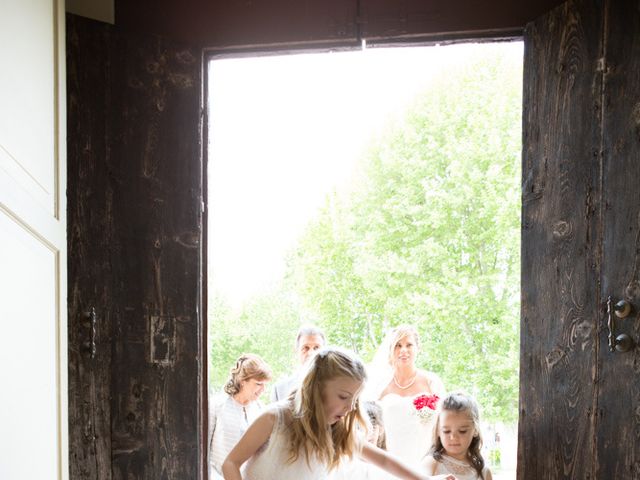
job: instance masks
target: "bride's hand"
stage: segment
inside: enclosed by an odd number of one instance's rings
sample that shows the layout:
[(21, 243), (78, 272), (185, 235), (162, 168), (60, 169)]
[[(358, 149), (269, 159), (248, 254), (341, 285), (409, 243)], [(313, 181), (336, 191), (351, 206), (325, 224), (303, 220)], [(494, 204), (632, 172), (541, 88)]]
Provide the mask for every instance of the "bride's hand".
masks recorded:
[(451, 474), (443, 474), (445, 475), (440, 475), (429, 477), (430, 480), (458, 480), (456, 479), (458, 478)]

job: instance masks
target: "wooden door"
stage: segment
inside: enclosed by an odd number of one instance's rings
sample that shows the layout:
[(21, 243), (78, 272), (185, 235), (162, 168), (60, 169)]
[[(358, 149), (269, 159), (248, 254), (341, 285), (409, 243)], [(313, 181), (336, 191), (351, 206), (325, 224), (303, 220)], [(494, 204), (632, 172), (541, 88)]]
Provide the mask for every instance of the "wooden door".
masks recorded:
[(38, 0), (28, 2), (0, 1), (0, 325), (2, 333), (0, 356), (0, 476), (3, 480), (43, 479), (67, 479), (67, 456), (66, 251), (66, 213), (65, 190), (66, 181), (65, 122), (64, 1)]
[(640, 102), (640, 12), (636, 2), (621, 0), (589, 1), (570, 1), (528, 25), (525, 34), (525, 68), (523, 126), (522, 307), (520, 412), (518, 479), (640, 479), (640, 416), (637, 409), (640, 398), (640, 350), (637, 346), (628, 353), (610, 352), (607, 342), (607, 298), (627, 299), (636, 306), (630, 317), (619, 322), (619, 333), (627, 333), (637, 342), (640, 338), (640, 287), (638, 270), (640, 239), (640, 166), (639, 162)]
[(70, 15), (67, 19), (69, 167), (69, 338), (70, 470), (72, 479), (196, 479), (203, 472), (204, 426), (201, 410), (205, 389), (201, 295), (202, 241), (201, 80), (202, 58), (200, 50), (152, 36), (136, 35), (109, 25)]
[[(598, 387), (596, 427), (597, 441), (597, 461), (595, 470), (597, 478), (640, 479), (640, 232), (640, 3), (628, 0), (607, 0), (603, 16), (604, 31), (602, 71), (603, 75), (602, 107), (602, 220), (603, 230), (600, 292), (601, 306), (599, 329), (599, 354), (596, 369), (596, 380)], [(629, 352), (610, 351), (607, 344), (608, 330), (602, 305), (610, 295), (614, 303), (622, 299), (630, 302), (633, 308), (629, 316), (619, 321), (614, 315), (616, 334), (628, 334), (636, 345)]]

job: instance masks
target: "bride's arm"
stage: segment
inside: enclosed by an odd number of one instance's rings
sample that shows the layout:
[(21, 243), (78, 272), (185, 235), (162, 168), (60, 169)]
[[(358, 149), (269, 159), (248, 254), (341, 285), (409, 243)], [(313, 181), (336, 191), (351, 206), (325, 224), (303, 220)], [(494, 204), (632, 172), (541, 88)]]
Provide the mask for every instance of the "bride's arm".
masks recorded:
[(393, 475), (399, 478), (409, 480), (456, 480), (456, 476), (450, 475), (427, 476), (410, 468), (384, 450), (380, 449), (373, 445), (367, 443), (363, 445), (361, 455), (363, 459), (375, 465)]

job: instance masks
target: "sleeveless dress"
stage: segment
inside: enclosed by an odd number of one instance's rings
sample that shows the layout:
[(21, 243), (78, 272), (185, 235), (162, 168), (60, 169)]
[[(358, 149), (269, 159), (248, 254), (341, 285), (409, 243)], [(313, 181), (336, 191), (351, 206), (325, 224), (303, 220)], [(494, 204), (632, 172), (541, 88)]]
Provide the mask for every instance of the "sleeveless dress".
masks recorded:
[[(467, 463), (453, 458), (447, 455), (443, 455), (442, 460), (436, 462), (436, 469), (434, 473), (435, 475), (444, 474), (454, 474), (458, 480), (481, 480), (481, 477), (478, 475), (476, 470)], [(483, 478), (486, 478), (486, 474), (488, 470), (488, 466), (483, 469)]]
[(322, 480), (328, 479), (328, 470), (326, 466), (315, 458), (311, 458), (308, 464), (303, 453), (292, 463), (288, 462), (289, 454), (288, 445), (287, 421), (289, 409), (287, 403), (279, 403), (269, 409), (277, 415), (272, 432), (268, 440), (248, 461), (244, 470), (242, 478), (246, 480)]
[(378, 401), (382, 408), (387, 450), (413, 468), (420, 469), (421, 462), (428, 453), (432, 443), (432, 421), (426, 423), (417, 416), (413, 401), (420, 394), (404, 397), (391, 392)]

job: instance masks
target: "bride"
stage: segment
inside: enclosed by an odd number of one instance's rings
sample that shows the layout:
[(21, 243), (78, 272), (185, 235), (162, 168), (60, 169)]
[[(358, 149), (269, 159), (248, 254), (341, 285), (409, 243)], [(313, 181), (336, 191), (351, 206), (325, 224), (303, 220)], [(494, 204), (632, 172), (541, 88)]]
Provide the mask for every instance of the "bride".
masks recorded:
[(416, 368), (415, 362), (419, 347), (419, 337), (415, 328), (408, 325), (401, 325), (392, 329), (379, 348), (371, 368), (371, 377), (379, 377), (377, 391), (369, 392), (377, 399), (383, 410), (383, 420), (385, 427), (387, 450), (414, 467), (418, 467), (431, 446), (432, 422), (420, 418), (412, 401), (421, 394), (436, 394), (442, 398), (445, 392), (443, 383), (435, 373)]

